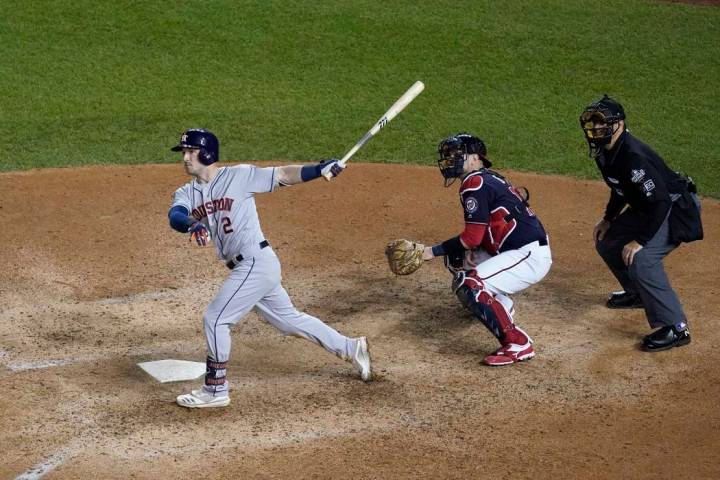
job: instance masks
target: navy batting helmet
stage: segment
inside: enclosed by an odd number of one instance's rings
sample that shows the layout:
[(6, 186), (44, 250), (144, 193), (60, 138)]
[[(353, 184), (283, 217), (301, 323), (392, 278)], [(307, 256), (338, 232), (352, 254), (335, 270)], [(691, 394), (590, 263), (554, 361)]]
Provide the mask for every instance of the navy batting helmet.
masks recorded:
[(203, 129), (189, 129), (182, 134), (179, 144), (171, 148), (172, 151), (180, 151), (185, 148), (199, 149), (199, 161), (205, 165), (209, 165), (219, 160), (219, 142), (216, 136), (210, 131)]
[(446, 138), (441, 141), (438, 146), (438, 165), (445, 180), (445, 186), (451, 185), (455, 178), (463, 176), (464, 163), (468, 154), (478, 154), (485, 168), (491, 167), (492, 163), (486, 158), (487, 150), (483, 141), (478, 137), (468, 133), (462, 132)]

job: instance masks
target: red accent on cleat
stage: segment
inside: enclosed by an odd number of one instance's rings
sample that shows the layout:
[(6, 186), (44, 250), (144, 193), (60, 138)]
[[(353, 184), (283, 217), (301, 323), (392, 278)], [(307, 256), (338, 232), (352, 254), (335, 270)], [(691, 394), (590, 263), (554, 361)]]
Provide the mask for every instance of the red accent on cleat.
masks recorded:
[(522, 345), (511, 343), (501, 347), (491, 355), (487, 356), (482, 362), (491, 366), (503, 366), (530, 359), (535, 355), (534, 349), (531, 342)]

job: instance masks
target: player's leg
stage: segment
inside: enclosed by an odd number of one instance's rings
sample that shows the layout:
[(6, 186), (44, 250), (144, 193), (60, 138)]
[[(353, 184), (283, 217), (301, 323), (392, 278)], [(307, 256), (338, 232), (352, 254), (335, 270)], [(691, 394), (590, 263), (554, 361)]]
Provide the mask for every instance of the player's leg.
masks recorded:
[(505, 365), (531, 358), (534, 354), (531, 338), (513, 322), (513, 304), (508, 295), (520, 291), (541, 280), (548, 273), (551, 263), (550, 247), (534, 245), (521, 249), (505, 252), (485, 260), (473, 270), (459, 273), (455, 280), (454, 288), (459, 299), (486, 327), (501, 342), (501, 348), (483, 361), (490, 365)]
[(203, 389), (195, 390), (190, 394), (178, 396), (177, 401), (180, 405), (193, 408), (201, 407), (224, 406), (229, 403), (229, 386), (226, 373), (231, 347), (230, 327), (240, 321), (269, 290), (280, 282), (280, 273), (279, 264), (265, 259), (252, 259), (237, 266), (225, 280), (216, 296), (209, 304), (203, 317), (207, 351), (207, 368)]
[[(221, 287), (219, 292), (207, 308), (203, 318), (206, 337), (208, 356), (214, 363), (225, 364), (229, 358), (231, 347), (230, 327), (238, 323), (265, 295), (280, 283), (280, 271), (279, 264), (276, 259), (260, 257), (238, 265), (230, 274)], [(206, 386), (214, 386), (213, 391), (227, 390), (227, 382), (225, 378), (224, 369), (209, 368), (208, 376), (210, 381), (206, 380)]]
[(608, 308), (638, 308), (642, 306), (635, 283), (629, 274), (628, 269), (622, 258), (622, 253), (624, 246), (635, 238), (638, 232), (638, 226), (644, 224), (632, 210), (626, 210), (613, 221), (603, 240), (595, 243), (596, 250), (620, 284), (623, 291), (613, 293), (607, 302)]
[(549, 272), (552, 262), (551, 252), (549, 246), (542, 246), (534, 243), (518, 249), (507, 251), (491, 257), (476, 266), (474, 270), (483, 281), (492, 295), (510, 295), (521, 291), (542, 280)]
[(669, 242), (668, 220), (666, 220), (657, 232), (634, 257), (633, 262), (628, 269), (629, 274), (637, 287), (637, 291), (642, 301), (649, 324), (653, 328), (661, 327), (661, 330), (647, 336), (643, 344), (646, 350), (661, 350), (678, 345), (684, 345), (690, 342), (685, 315), (681, 303), (668, 278), (663, 265), (663, 259), (677, 246)]
[(473, 271), (461, 272), (456, 273), (454, 284), (456, 294), (461, 303), (482, 322), (485, 326), (500, 342), (501, 348), (484, 359), (485, 363), (492, 366), (506, 365), (534, 357), (534, 351), (530, 337), (521, 329), (515, 325), (512, 317), (504, 305), (497, 300), (484, 283)]
[(274, 289), (263, 297), (256, 305), (257, 311), (271, 324), (286, 335), (291, 335), (303, 338), (320, 346), (329, 352), (347, 361), (352, 361), (360, 373), (363, 380), (368, 381), (372, 376), (369, 352), (366, 339), (362, 337), (355, 339), (344, 336), (317, 318), (297, 310), (282, 285), (277, 285)]
[(511, 318), (513, 318), (515, 314), (514, 302), (510, 296), (501, 293), (497, 293), (493, 296), (495, 296), (495, 300), (499, 302), (504, 308), (508, 313)]

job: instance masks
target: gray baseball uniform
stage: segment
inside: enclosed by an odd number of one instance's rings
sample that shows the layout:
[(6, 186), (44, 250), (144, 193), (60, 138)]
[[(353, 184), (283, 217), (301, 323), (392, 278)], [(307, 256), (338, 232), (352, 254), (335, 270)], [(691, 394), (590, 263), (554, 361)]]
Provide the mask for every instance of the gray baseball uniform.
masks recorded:
[(215, 245), (218, 257), (232, 270), (203, 315), (209, 361), (214, 375), (206, 379), (205, 392), (225, 395), (229, 387), (225, 370), (231, 348), (230, 326), (238, 322), (254, 307), (264, 319), (286, 335), (295, 335), (311, 341), (343, 359), (349, 359), (355, 350), (357, 340), (346, 337), (316, 318), (298, 311), (293, 305), (281, 282), (281, 269), (278, 257), (269, 245), (261, 230), (253, 194), (273, 191), (279, 186), (275, 167), (262, 168), (248, 165), (221, 167), (213, 180), (205, 185), (194, 180), (179, 188), (174, 194), (173, 205), (185, 207), (195, 219), (205, 224)]

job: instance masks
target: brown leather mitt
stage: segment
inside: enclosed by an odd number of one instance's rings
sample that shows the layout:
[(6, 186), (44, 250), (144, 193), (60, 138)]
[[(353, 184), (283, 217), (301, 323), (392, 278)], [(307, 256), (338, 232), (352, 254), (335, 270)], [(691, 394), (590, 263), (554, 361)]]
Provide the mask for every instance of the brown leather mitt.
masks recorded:
[(423, 244), (404, 239), (399, 239), (389, 242), (385, 249), (385, 253), (388, 260), (389, 266), (392, 272), (398, 275), (408, 275), (418, 270), (424, 262), (422, 258), (425, 246)]

